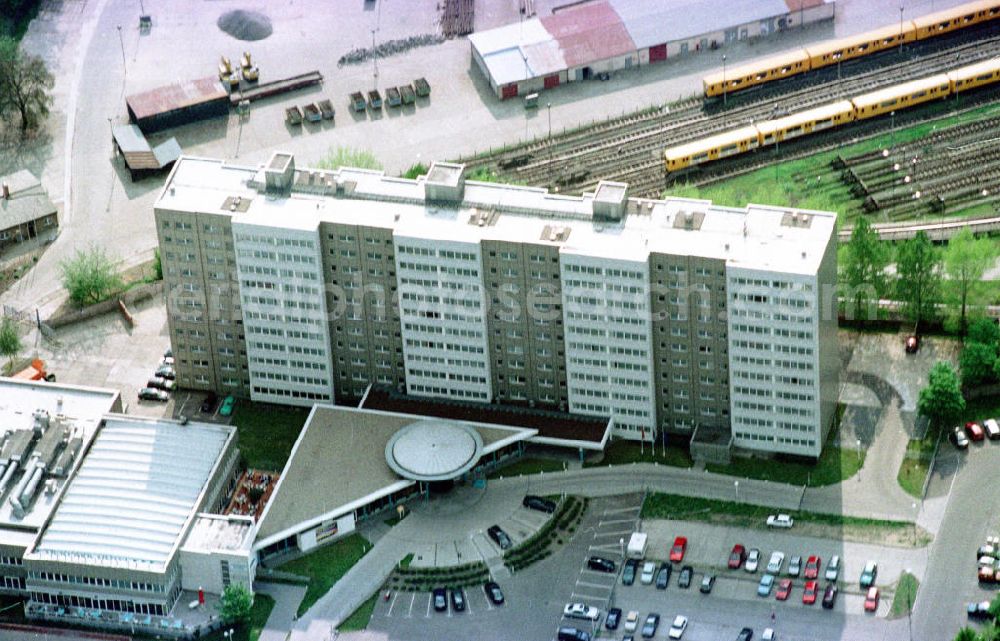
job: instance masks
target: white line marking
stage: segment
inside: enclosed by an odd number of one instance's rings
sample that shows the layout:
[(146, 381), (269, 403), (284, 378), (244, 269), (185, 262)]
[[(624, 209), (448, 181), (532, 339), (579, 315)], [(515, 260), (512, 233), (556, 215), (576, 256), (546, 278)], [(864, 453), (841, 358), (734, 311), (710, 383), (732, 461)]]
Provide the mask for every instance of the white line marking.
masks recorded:
[(405, 618), (412, 618), (412, 612), (415, 600), (416, 593), (411, 594), (411, 601), (409, 607), (408, 612)]
[(393, 594), (393, 596), (388, 609), (385, 615), (387, 617), (392, 617), (392, 611), (396, 602), (398, 598), (398, 592)]
[(629, 519), (622, 519), (602, 520), (598, 522), (598, 527), (602, 527), (606, 525), (625, 523), (634, 524), (636, 519), (631, 518)]
[(581, 586), (592, 587), (600, 589), (608, 590), (612, 590), (614, 584), (610, 585), (597, 584), (578, 580), (575, 584), (577, 586)]
[(621, 537), (625, 534), (630, 534), (635, 530), (631, 528), (626, 530), (618, 530), (607, 532), (595, 533), (594, 536), (595, 539), (599, 537)]
[(608, 597), (606, 596), (596, 596), (573, 592), (571, 595), (571, 601), (582, 600), (586, 600), (597, 601), (603, 603), (607, 601)]
[(636, 507), (625, 508), (607, 509), (601, 515), (604, 516), (611, 514), (619, 514), (631, 512), (637, 512), (641, 510), (641, 506), (634, 506)]
[(432, 596), (429, 592), (428, 597), (427, 606), (427, 610), (425, 616), (426, 618), (430, 618), (431, 614)]
[(468, 594), (465, 594), (466, 607), (470, 616), (474, 613), (473, 612), (471, 605), (471, 600), (468, 596)]

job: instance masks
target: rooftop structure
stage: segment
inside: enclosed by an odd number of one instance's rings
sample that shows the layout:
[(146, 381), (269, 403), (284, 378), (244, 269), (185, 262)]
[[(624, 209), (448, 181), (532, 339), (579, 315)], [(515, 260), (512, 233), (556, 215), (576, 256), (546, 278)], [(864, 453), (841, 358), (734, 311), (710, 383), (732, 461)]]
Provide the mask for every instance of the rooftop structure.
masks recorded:
[(55, 228), (58, 223), (57, 210), (39, 181), (29, 170), (21, 170), (10, 175), (0, 177), (0, 248), (10, 243), (33, 238), (47, 227)]
[(153, 148), (149, 144), (139, 127), (135, 125), (118, 125), (113, 127), (112, 131), (115, 146), (122, 155), (129, 170), (133, 181), (149, 172), (154, 172), (170, 166), (181, 156), (181, 150), (179, 144), (175, 138), (171, 138)]
[(146, 133), (194, 121), (207, 116), (227, 114), (230, 106), (229, 95), (215, 76), (166, 85), (135, 94), (126, 97), (126, 104), (131, 121)]
[(252, 517), (245, 517), (227, 516), (204, 513), (196, 517), (184, 542), (183, 549), (194, 551), (237, 551), (247, 549), (252, 545), (255, 530)]

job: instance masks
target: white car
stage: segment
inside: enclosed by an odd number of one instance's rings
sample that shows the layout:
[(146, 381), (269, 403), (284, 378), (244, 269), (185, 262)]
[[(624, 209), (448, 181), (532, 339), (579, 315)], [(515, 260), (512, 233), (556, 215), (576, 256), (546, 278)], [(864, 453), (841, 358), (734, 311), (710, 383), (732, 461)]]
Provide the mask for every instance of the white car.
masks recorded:
[(674, 619), (668, 634), (670, 639), (681, 639), (684, 632), (688, 624), (688, 620), (686, 616), (678, 615)]
[(756, 548), (752, 548), (748, 554), (744, 566), (745, 572), (754, 573), (758, 570), (760, 557), (760, 550)]
[(776, 641), (777, 637), (775, 632), (773, 628), (765, 628), (761, 637), (762, 641)]
[(643, 566), (642, 571), (640, 579), (641, 584), (648, 585), (652, 583), (654, 578), (655, 570), (655, 564), (652, 562), (645, 562)]
[(784, 563), (785, 558), (785, 554), (780, 551), (773, 552), (767, 565), (766, 570), (768, 573), (776, 575), (780, 573)]
[(635, 631), (637, 627), (639, 619), (639, 612), (634, 610), (628, 612), (624, 622), (624, 630), (630, 632)]
[(592, 620), (597, 620), (600, 616), (600, 610), (596, 607), (581, 603), (569, 603), (564, 608), (564, 616), (568, 618), (572, 618)]
[(825, 574), (825, 579), (828, 581), (836, 581), (839, 575), (840, 567), (840, 557), (835, 555), (829, 560)]
[(783, 528), (791, 528), (795, 522), (790, 515), (785, 514), (769, 515), (766, 522), (768, 527)]

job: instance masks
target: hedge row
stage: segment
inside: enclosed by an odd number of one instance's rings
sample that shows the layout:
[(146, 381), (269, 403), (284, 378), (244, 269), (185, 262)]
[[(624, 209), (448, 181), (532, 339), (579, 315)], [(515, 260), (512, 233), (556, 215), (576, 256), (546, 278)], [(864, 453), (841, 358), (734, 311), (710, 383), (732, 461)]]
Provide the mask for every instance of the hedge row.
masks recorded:
[(552, 554), (551, 545), (563, 543), (563, 535), (571, 535), (575, 530), (589, 502), (587, 498), (581, 498), (570, 496), (557, 509), (552, 518), (537, 532), (526, 540), (520, 545), (507, 553), (504, 558), (505, 565), (512, 571), (517, 571), (543, 559)]

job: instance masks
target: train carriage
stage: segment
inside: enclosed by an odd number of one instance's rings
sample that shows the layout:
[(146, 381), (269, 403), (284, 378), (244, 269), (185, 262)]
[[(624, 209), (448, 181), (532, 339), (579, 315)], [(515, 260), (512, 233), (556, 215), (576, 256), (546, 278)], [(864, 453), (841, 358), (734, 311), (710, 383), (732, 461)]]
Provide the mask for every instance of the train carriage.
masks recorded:
[(951, 86), (951, 93), (958, 93), (989, 84), (1000, 82), (1000, 58), (994, 58), (971, 65), (965, 66), (947, 73)]
[(746, 126), (738, 129), (729, 131), (666, 149), (663, 154), (668, 173), (703, 163), (743, 153), (755, 149), (759, 146), (759, 134), (755, 126)]
[(840, 125), (854, 120), (854, 107), (849, 100), (844, 100), (814, 108), (778, 119), (758, 123), (756, 126), (760, 134), (760, 146), (766, 146)]
[(854, 104), (856, 111), (856, 119), (861, 120), (929, 101), (940, 98), (945, 98), (950, 92), (950, 82), (947, 74), (938, 74), (933, 76), (912, 81), (855, 97), (850, 101)]
[(1000, 19), (1000, 0), (983, 0), (962, 5), (923, 16), (913, 20), (917, 39), (924, 39), (992, 20)]
[(914, 41), (916, 37), (915, 27), (912, 21), (907, 21), (899, 25), (893, 25), (856, 35), (838, 39), (829, 40), (804, 47), (810, 59), (810, 68), (815, 69), (834, 64), (838, 62), (867, 55), (890, 48), (899, 46), (900, 42), (907, 43)]
[(703, 77), (704, 94), (708, 97), (719, 96), (726, 92), (734, 92), (760, 84), (801, 73), (809, 70), (809, 58), (804, 49), (798, 49), (730, 68)]

